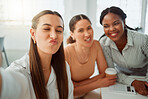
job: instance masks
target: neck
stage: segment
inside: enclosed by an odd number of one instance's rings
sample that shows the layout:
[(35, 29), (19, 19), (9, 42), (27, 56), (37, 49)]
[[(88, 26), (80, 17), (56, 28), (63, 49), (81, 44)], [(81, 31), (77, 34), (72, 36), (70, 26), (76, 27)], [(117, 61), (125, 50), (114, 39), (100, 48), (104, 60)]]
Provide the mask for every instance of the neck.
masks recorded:
[(43, 71), (50, 70), (51, 66), (51, 64), (52, 54), (48, 54), (43, 52), (39, 52), (39, 53), (41, 64)]
[(77, 53), (81, 54), (85, 54), (85, 55), (89, 53), (90, 52), (90, 48), (88, 47), (84, 47), (76, 43), (75, 44), (75, 49)]
[(75, 46), (74, 45), (77, 59), (80, 64), (84, 64), (88, 62), (90, 57), (90, 48), (86, 47), (82, 47), (77, 45), (76, 43)]
[(116, 45), (120, 52), (121, 54), (122, 52), (122, 51), (127, 43), (127, 33), (123, 33), (126, 35), (123, 35), (119, 41), (115, 42)]
[(117, 46), (118, 45), (123, 45), (127, 43), (127, 31), (125, 30), (123, 35), (122, 36), (119, 40), (115, 42)]

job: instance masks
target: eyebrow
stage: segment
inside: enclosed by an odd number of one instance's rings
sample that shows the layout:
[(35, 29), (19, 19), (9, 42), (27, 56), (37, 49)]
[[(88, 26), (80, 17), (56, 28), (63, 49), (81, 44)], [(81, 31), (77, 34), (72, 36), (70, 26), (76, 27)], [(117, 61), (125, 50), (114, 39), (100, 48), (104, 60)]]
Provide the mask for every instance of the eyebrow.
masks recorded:
[(51, 26), (53, 25), (49, 24), (46, 23), (42, 25), (42, 26), (46, 25)]
[[(91, 27), (93, 26), (89, 25), (85, 28)], [(84, 29), (84, 27), (79, 27), (81, 28), (77, 28), (80, 29)]]
[[(48, 26), (53, 26), (50, 24), (46, 23), (41, 26), (47, 25)], [(65, 29), (63, 27), (59, 25), (58, 27), (57, 25), (57, 28), (61, 28)]]
[[(112, 23), (119, 22), (120, 22), (120, 20), (116, 20)], [(105, 25), (109, 25), (107, 24), (102, 24)]]
[(120, 20), (116, 20), (113, 22), (120, 22)]
[(90, 25), (86, 27), (91, 27), (91, 25)]
[(109, 24), (102, 24), (104, 26)]
[(65, 28), (61, 26), (57, 26), (57, 28), (61, 28), (63, 29)]

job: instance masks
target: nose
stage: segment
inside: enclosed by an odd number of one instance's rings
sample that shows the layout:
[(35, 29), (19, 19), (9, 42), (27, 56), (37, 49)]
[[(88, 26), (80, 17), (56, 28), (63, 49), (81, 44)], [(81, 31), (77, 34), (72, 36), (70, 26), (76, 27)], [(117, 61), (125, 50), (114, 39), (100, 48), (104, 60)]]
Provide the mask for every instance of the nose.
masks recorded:
[(116, 30), (115, 29), (115, 27), (114, 26), (110, 26), (109, 30), (112, 31)]
[(57, 38), (57, 35), (55, 31), (52, 31), (50, 34), (50, 38), (55, 39)]
[(87, 30), (85, 33), (86, 38), (87, 37), (91, 36), (90, 35), (90, 34)]

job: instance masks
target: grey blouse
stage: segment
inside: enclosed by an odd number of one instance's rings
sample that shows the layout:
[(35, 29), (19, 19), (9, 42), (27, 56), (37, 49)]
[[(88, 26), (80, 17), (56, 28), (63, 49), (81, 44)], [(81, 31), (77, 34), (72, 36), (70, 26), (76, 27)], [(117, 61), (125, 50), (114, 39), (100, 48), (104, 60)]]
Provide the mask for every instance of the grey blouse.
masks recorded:
[(125, 84), (131, 85), (131, 83), (136, 79), (129, 77), (133, 75), (138, 76), (145, 76), (145, 81), (148, 81), (148, 35), (136, 32), (136, 31), (127, 30), (127, 43), (125, 47), (122, 51), (122, 55), (119, 51), (116, 45), (111, 39), (106, 36), (105, 36), (102, 38), (101, 38), (100, 42), (103, 49), (104, 54), (108, 65), (108, 67), (115, 67), (117, 69), (118, 73), (118, 81)]

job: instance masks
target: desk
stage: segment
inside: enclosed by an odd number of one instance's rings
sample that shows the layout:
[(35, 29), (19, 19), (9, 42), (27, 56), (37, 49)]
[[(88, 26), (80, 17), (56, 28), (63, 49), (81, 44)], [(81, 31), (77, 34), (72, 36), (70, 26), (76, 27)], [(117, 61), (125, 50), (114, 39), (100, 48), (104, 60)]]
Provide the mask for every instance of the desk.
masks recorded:
[(108, 91), (109, 87), (103, 87), (105, 88), (101, 88), (101, 91), (102, 99), (148, 99), (148, 96), (143, 96), (137, 93), (135, 94), (124, 93), (120, 93), (110, 92)]

